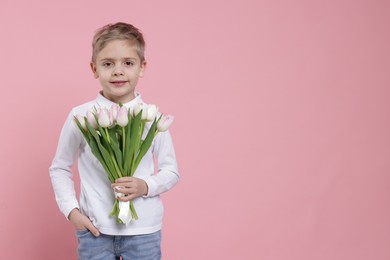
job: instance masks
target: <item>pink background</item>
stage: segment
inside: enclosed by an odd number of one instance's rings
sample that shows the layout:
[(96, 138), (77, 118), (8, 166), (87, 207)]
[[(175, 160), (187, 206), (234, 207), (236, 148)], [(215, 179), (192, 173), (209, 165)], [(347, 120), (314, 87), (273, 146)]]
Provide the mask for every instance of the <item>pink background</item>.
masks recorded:
[(390, 259), (390, 112), (390, 31), (389, 0), (339, 0), (335, 1), (301, 0), (182, 1), (178, 0), (152, 1), (36, 1), (2, 0), (0, 4), (1, 44), (0, 52), (1, 102), (1, 118), (0, 259), (76, 259), (76, 240), (72, 226), (60, 213), (55, 202), (47, 169), (54, 155), (61, 127), (71, 107), (94, 98), (99, 88), (89, 69), (91, 39), (95, 29), (110, 22), (123, 21), (132, 23), (143, 30), (147, 43), (146, 57), (149, 62), (145, 77), (137, 86), (145, 101), (158, 104), (161, 111), (175, 115), (176, 120), (172, 128), (182, 178), (178, 186), (163, 196), (166, 209), (163, 231), (163, 259), (195, 260), (202, 259), (322, 260)]

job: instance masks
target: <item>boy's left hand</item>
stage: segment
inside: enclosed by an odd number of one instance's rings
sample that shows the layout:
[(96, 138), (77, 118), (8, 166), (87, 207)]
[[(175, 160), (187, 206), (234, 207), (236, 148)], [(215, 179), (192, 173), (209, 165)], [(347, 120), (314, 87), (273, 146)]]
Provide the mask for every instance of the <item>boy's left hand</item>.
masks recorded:
[(125, 196), (119, 197), (117, 197), (118, 200), (126, 202), (141, 196), (147, 195), (148, 191), (148, 187), (145, 181), (139, 178), (135, 177), (123, 177), (118, 179), (112, 185), (112, 189), (113, 187), (114, 191), (120, 193), (125, 194)]

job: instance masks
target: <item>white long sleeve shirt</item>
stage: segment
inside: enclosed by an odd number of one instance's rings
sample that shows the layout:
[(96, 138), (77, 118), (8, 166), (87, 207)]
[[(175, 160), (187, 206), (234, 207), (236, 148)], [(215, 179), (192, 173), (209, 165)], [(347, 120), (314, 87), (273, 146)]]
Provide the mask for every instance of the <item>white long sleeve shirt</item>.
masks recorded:
[[(153, 233), (161, 229), (163, 214), (163, 204), (158, 195), (170, 189), (179, 181), (179, 176), (172, 139), (169, 131), (159, 133), (155, 138), (150, 149), (143, 158), (133, 176), (143, 179), (147, 183), (148, 189), (148, 195), (132, 200), (139, 219), (133, 220), (126, 225), (117, 222), (116, 217), (109, 216), (115, 201), (115, 195), (104, 169), (92, 153), (82, 134), (73, 120), (75, 115), (84, 115), (94, 107), (105, 107), (110, 108), (114, 103), (104, 97), (99, 93), (96, 99), (72, 109), (63, 127), (55, 156), (49, 171), (57, 203), (62, 213), (67, 217), (74, 208), (79, 208), (82, 213), (89, 217), (93, 224), (98, 228), (101, 233), (111, 235), (133, 235)], [(74, 186), (72, 166), (78, 158), (78, 169), (80, 180), (80, 200), (77, 200)], [(142, 102), (140, 94), (137, 93), (136, 98), (123, 105), (130, 107)], [(157, 163), (157, 173), (154, 164), (154, 156)]]

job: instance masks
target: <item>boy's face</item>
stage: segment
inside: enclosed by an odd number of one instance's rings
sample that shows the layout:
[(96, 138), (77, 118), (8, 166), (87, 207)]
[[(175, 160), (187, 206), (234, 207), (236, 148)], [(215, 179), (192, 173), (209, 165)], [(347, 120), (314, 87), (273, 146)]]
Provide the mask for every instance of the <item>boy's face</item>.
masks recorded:
[(98, 78), (102, 87), (103, 95), (108, 99), (116, 103), (125, 103), (135, 98), (135, 87), (137, 84), (139, 78), (143, 76), (146, 64), (145, 60), (142, 63), (137, 53), (136, 47), (132, 45), (126, 40), (114, 40), (110, 42), (97, 54), (95, 62), (91, 62), (91, 68), (94, 74), (95, 78)]

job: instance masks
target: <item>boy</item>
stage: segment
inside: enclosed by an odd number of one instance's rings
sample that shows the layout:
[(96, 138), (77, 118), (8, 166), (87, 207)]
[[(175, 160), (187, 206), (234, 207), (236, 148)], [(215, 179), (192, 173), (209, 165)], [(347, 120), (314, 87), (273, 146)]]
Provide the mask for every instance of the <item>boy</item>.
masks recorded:
[[(90, 65), (95, 78), (99, 79), (102, 89), (95, 100), (73, 108), (66, 121), (61, 133), (55, 157), (50, 168), (50, 175), (57, 202), (61, 211), (72, 223), (75, 227), (78, 239), (78, 252), (80, 260), (109, 259), (158, 259), (162, 258), (160, 248), (163, 207), (159, 194), (171, 189), (178, 181), (179, 177), (172, 140), (169, 131), (158, 133), (151, 147), (139, 165), (133, 177), (124, 177), (111, 184), (102, 166), (92, 153), (82, 134), (73, 121), (73, 117), (78, 114), (84, 115), (94, 107), (110, 107), (115, 103), (121, 103), (128, 108), (142, 102), (141, 95), (135, 91), (138, 79), (143, 77), (146, 64), (144, 56), (145, 43), (141, 32), (132, 25), (123, 22), (105, 26), (97, 31), (93, 40), (93, 53)], [(124, 201), (133, 200), (139, 219), (133, 220), (126, 225), (118, 222), (115, 217), (109, 217), (115, 198), (115, 192), (119, 187), (124, 196), (117, 199)], [(79, 203), (76, 198), (71, 169), (77, 155), (81, 190)], [(158, 173), (154, 175), (154, 156), (158, 164)]]

